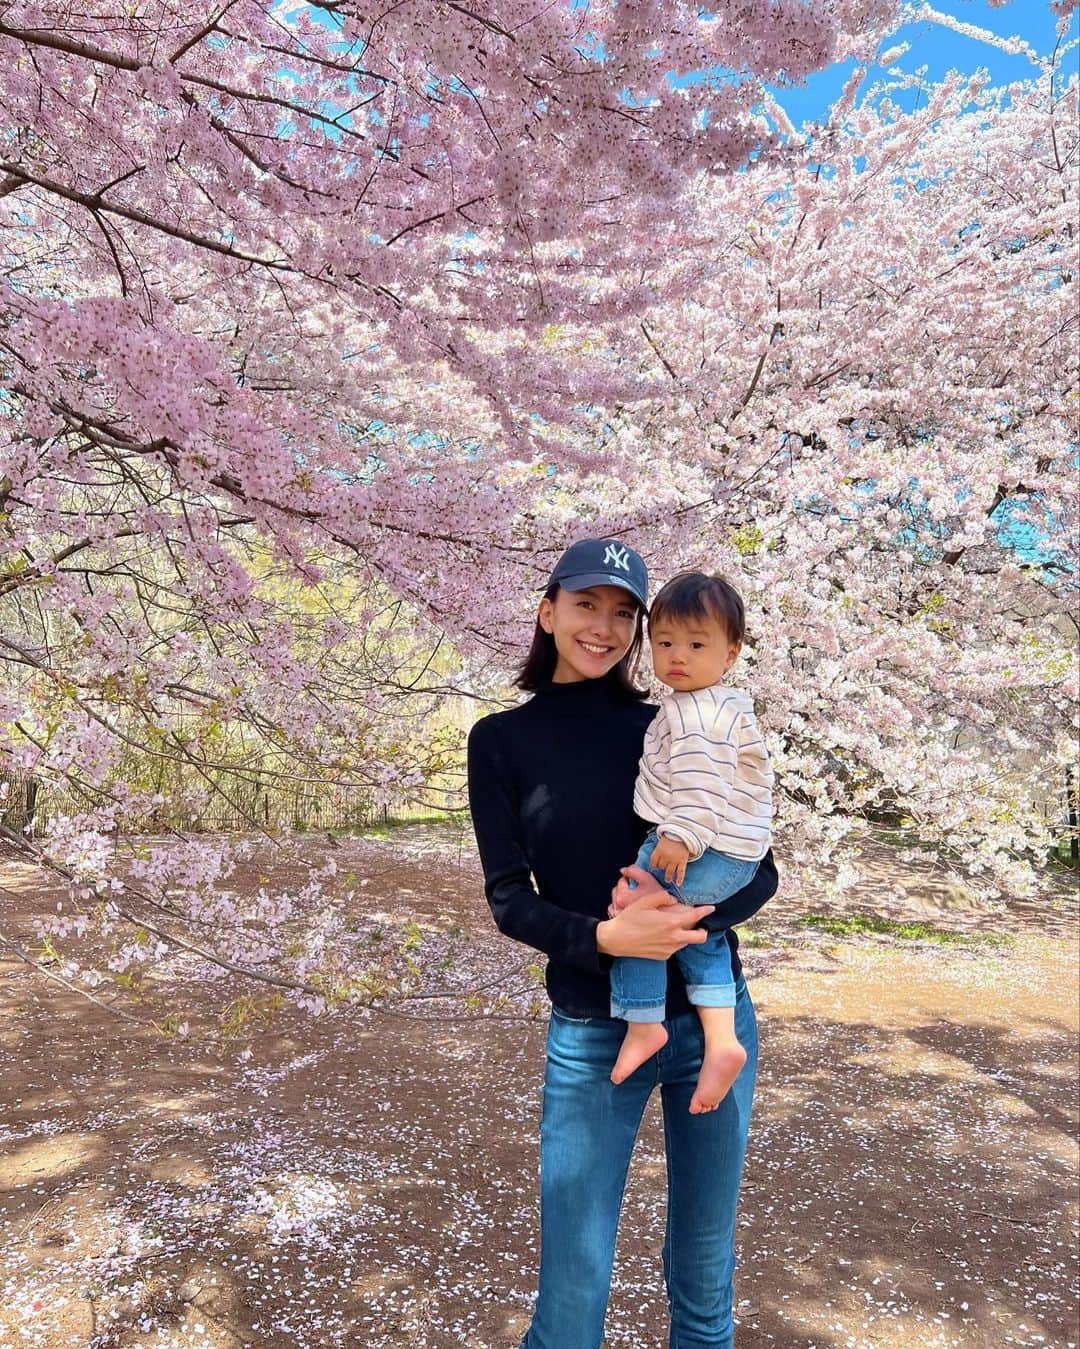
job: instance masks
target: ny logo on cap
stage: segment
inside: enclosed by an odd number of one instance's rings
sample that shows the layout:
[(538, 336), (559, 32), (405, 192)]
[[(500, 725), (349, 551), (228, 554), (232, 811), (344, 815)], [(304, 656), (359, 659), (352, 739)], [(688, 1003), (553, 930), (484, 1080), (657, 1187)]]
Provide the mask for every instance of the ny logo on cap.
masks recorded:
[(604, 565), (613, 565), (621, 570), (630, 572), (628, 549), (624, 546), (612, 543), (606, 546), (604, 557)]

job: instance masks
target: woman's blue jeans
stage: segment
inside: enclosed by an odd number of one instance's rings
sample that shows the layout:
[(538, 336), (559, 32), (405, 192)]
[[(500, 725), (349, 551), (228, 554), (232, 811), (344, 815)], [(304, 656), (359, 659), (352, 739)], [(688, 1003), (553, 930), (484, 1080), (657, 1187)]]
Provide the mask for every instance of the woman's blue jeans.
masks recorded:
[[(747, 1064), (716, 1111), (694, 1116), (687, 1111), (702, 1059), (704, 1035), (694, 1012), (668, 1020), (669, 1042), (620, 1086), (610, 1083), (609, 1075), (625, 1032), (624, 1022), (607, 1018), (572, 1019), (553, 1009), (549, 1027), (541, 1138), (541, 1263), (538, 1295), (531, 1326), (520, 1349), (597, 1349), (602, 1343), (622, 1195), (634, 1142), (648, 1097), (660, 1085), (667, 1161), (668, 1207), (663, 1260), (671, 1317), (669, 1349), (731, 1349), (736, 1208), (755, 1082), (758, 1046), (756, 1016), (743, 978), (736, 984), (736, 1032), (748, 1055)], [(650, 1349), (641, 1338), (635, 1349)]]

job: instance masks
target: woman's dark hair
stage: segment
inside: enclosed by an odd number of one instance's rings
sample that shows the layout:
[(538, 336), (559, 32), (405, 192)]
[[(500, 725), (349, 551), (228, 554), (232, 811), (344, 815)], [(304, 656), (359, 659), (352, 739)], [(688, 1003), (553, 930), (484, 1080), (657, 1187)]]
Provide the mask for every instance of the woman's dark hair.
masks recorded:
[(723, 626), (731, 642), (741, 646), (745, 636), (745, 612), (741, 596), (723, 576), (691, 571), (677, 575), (665, 584), (654, 599), (649, 611), (648, 620), (651, 628), (664, 619), (677, 622), (684, 622), (694, 619), (713, 619)]
[[(553, 678), (558, 658), (554, 637), (543, 629), (537, 620), (528, 654), (514, 681), (515, 687), (527, 692), (533, 692)], [(628, 650), (607, 677), (616, 680), (623, 692), (635, 699), (645, 699), (648, 691), (638, 688), (634, 682), (642, 649), (644, 611), (631, 596), (637, 611), (635, 632)], [(553, 603), (562, 586), (556, 582), (545, 591), (544, 597)]]

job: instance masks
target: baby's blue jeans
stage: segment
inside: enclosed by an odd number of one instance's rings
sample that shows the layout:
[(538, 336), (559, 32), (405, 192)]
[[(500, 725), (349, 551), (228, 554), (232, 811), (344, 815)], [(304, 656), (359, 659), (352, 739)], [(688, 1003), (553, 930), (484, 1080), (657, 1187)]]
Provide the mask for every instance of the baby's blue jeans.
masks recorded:
[[(650, 866), (649, 860), (659, 838), (653, 830), (643, 842), (635, 864), (653, 875), (679, 902), (692, 906), (719, 903), (747, 885), (756, 873), (758, 862), (738, 858), (710, 849), (688, 864), (682, 886), (666, 883), (662, 871)], [(611, 1016), (625, 1021), (658, 1022), (664, 1021), (666, 994), (666, 967), (663, 961), (634, 957), (616, 957), (611, 970)], [(696, 1006), (731, 1007), (735, 1005), (735, 990), (729, 945), (724, 931), (709, 933), (705, 943), (687, 945), (675, 954), (686, 983), (689, 1001)]]

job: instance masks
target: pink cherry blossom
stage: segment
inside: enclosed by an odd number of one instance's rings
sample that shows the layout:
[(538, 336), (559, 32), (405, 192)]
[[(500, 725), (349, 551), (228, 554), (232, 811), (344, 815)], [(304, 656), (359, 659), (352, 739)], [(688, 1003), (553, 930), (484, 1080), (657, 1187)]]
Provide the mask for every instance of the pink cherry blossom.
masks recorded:
[[(744, 588), (752, 623), (740, 677), (754, 691), (780, 776), (780, 850), (794, 866), (849, 865), (852, 817), (889, 810), (993, 895), (1027, 885), (1075, 745), (1077, 85), (1062, 62), (1025, 49), (1032, 77), (999, 90), (955, 77), (918, 93), (902, 73), (870, 86), (859, 68), (823, 126), (800, 138), (766, 87), (887, 46), (897, 7), (883, 0), (696, 5), (679, 0), (596, 0), (589, 5), (399, 3), (374, 20), (350, 3), (292, 12), (241, 0), (224, 10), (9, 4), (0, 17), (0, 229), (5, 245), (0, 294), (0, 516), (6, 540), (0, 584), (0, 755), (11, 772), (34, 775), (51, 799), (46, 839), (25, 844), (69, 878), (72, 908), (42, 918), (43, 935), (77, 937), (91, 911), (113, 939), (119, 971), (175, 954), (274, 977), (316, 1011), (334, 983), (339, 877), (317, 876), (296, 892), (231, 893), (236, 848), (220, 840), (125, 841), (192, 821), (218, 803), (268, 833), (271, 792), (412, 801), (460, 786), (460, 733), (483, 700), (498, 697), (529, 633), (536, 593), (565, 542), (590, 532), (625, 535), (646, 554), (656, 579), (684, 564), (724, 569)], [(325, 916), (298, 945), (295, 928), (326, 897)], [(707, 69), (738, 74), (685, 85), (668, 77)]]

